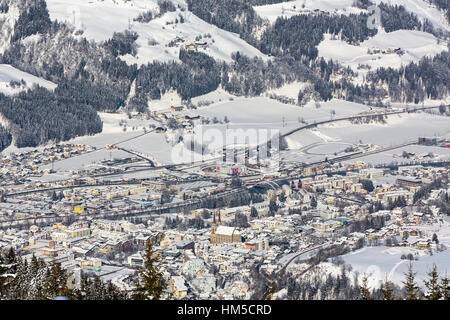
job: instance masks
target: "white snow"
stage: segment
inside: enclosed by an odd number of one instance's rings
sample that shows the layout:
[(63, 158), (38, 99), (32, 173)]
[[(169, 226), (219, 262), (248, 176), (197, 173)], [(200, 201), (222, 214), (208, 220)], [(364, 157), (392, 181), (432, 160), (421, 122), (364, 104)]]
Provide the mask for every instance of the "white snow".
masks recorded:
[[(257, 6), (254, 7), (255, 11), (262, 17), (268, 19), (272, 24), (279, 17), (284, 17), (288, 18), (300, 14), (308, 14), (317, 10), (334, 14), (342, 14), (347, 15), (352, 13), (357, 14), (367, 11), (352, 6), (354, 2), (353, 0), (297, 0), (293, 1), (288, 1), (276, 4)], [(443, 13), (433, 6), (424, 0), (373, 0), (372, 2), (377, 5), (383, 3), (393, 5), (400, 5), (404, 6), (406, 10), (417, 15), (420, 21), (427, 19), (436, 27), (444, 30), (448, 30), (449, 26)]]
[[(92, 0), (88, 2), (80, 0), (47, 0), (48, 7), (51, 19), (67, 22), (84, 31), (82, 36), (89, 40), (104, 41), (112, 37), (113, 33), (128, 30), (136, 31), (139, 36), (137, 40), (138, 52), (136, 57), (129, 55), (122, 57), (127, 63), (145, 64), (156, 60), (161, 61), (178, 60), (179, 47), (167, 47), (166, 45), (177, 37), (182, 38), (186, 41), (180, 45), (195, 42), (196, 36), (210, 34), (212, 38), (203, 38), (208, 44), (208, 48), (199, 50), (217, 59), (231, 61), (231, 53), (238, 51), (250, 57), (260, 57), (264, 59), (269, 59), (255, 48), (249, 45), (236, 34), (225, 31), (205, 22), (187, 10), (182, 11), (178, 8), (176, 12), (168, 12), (161, 17), (154, 19), (148, 23), (141, 23), (133, 21), (139, 14), (157, 8), (157, 0), (102, 0)], [(182, 8), (188, 8), (183, 0), (171, 1)], [(180, 14), (185, 19), (184, 23), (173, 23), (176, 19), (180, 20)], [(149, 45), (150, 40), (156, 41), (158, 45)]]
[(418, 257), (418, 261), (413, 261), (413, 271), (418, 273), (416, 275), (416, 280), (419, 286), (424, 288), (423, 280), (428, 278), (427, 274), (432, 268), (435, 263), (439, 273), (443, 275), (450, 273), (450, 250), (446, 250), (442, 252), (435, 252), (432, 256), (428, 255), (422, 250), (406, 247), (392, 248), (380, 246), (382, 247), (367, 247), (343, 256), (345, 263), (349, 264), (353, 267), (353, 271), (359, 271), (361, 278), (365, 274), (368, 278), (368, 285), (372, 288), (379, 287), (386, 277), (391, 281), (398, 285), (402, 286), (402, 281), (406, 281), (404, 273), (408, 272), (409, 260), (404, 260), (400, 259), (401, 255), (410, 253)]
[(297, 101), (298, 97), (299, 91), (304, 89), (311, 83), (303, 82), (296, 81), (291, 83), (286, 84), (279, 88), (275, 89), (271, 89), (267, 91), (267, 95), (274, 94), (280, 96), (291, 98)]
[(399, 163), (411, 161), (411, 159), (406, 159), (401, 157), (404, 151), (420, 156), (421, 155), (428, 155), (426, 154), (431, 153), (436, 157), (429, 160), (450, 160), (450, 148), (445, 148), (432, 146), (414, 145), (404, 147), (384, 152), (359, 158), (352, 160), (344, 161), (343, 164), (349, 164), (357, 162), (362, 162), (373, 165), (391, 163)]
[[(319, 55), (328, 60), (331, 59), (351, 68), (358, 73), (363, 74), (367, 72), (366, 70), (358, 70), (358, 65), (362, 64), (370, 66), (372, 71), (378, 68), (383, 67), (399, 68), (402, 65), (418, 61), (425, 56), (431, 57), (448, 49), (444, 42), (439, 43), (437, 38), (433, 35), (420, 31), (402, 30), (386, 33), (381, 28), (377, 35), (365, 41), (358, 46), (351, 45), (341, 40), (333, 40), (330, 34), (325, 35), (325, 39), (318, 45)], [(400, 48), (406, 52), (402, 56), (395, 53), (385, 53), (369, 54), (367, 51), (377, 49), (381, 50), (396, 49)]]
[(413, 13), (417, 15), (422, 22), (427, 19), (436, 27), (444, 30), (448, 30), (449, 26), (444, 16), (444, 14), (435, 7), (431, 5), (425, 0), (373, 0), (372, 2), (379, 6), (380, 3), (384, 3), (386, 4), (404, 6), (406, 10)]
[[(302, 107), (285, 104), (263, 97), (257, 98), (237, 98), (232, 101), (228, 101), (197, 109), (196, 112), (202, 116), (211, 118), (216, 117), (219, 121), (223, 120), (226, 115), (229, 120), (231, 125), (253, 125), (277, 128), (283, 132), (301, 126), (299, 122), (299, 118), (311, 123), (312, 121), (329, 120), (333, 109), (336, 113), (335, 117), (343, 117), (363, 112), (369, 110), (368, 106), (336, 99), (327, 102), (321, 103), (319, 108), (316, 108), (314, 101)], [(283, 116), (285, 125), (283, 128)]]
[(340, 122), (332, 126), (326, 125), (319, 128), (319, 131), (330, 137), (343, 141), (351, 143), (359, 143), (360, 139), (364, 143), (369, 143), (384, 146), (389, 146), (403, 143), (418, 139), (419, 137), (440, 136), (444, 136), (450, 133), (449, 118), (444, 116), (432, 115), (424, 113), (416, 113), (412, 114), (406, 114), (389, 116), (387, 120), (387, 124), (371, 124), (351, 125), (347, 122)]
[(279, 17), (284, 17), (289, 18), (296, 15), (310, 13), (317, 9), (318, 10), (338, 14), (345, 14), (347, 15), (351, 13), (358, 14), (361, 10), (351, 5), (355, 2), (352, 0), (294, 0), (296, 1), (291, 1), (268, 5), (259, 6), (255, 6), (254, 9), (260, 16), (267, 19), (272, 23)]
[[(57, 86), (55, 83), (51, 82), (22, 71), (13, 67), (9, 65), (4, 64), (0, 64), (0, 92), (8, 95), (12, 95), (31, 88), (35, 85), (39, 85), (50, 90), (54, 90)], [(20, 82), (21, 80), (25, 80), (25, 84), (17, 87), (12, 87), (9, 82), (13, 81)]]

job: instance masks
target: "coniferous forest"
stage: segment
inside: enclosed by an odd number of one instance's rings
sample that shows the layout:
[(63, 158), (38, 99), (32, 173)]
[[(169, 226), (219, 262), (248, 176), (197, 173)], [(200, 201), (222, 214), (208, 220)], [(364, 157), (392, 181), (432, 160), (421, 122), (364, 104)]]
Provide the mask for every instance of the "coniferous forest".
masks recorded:
[[(35, 146), (51, 141), (63, 141), (77, 136), (101, 133), (102, 125), (96, 111), (113, 111), (123, 107), (141, 112), (146, 110), (148, 100), (160, 99), (163, 94), (171, 90), (176, 91), (184, 101), (213, 91), (220, 87), (237, 96), (260, 96), (268, 90), (296, 81), (310, 82), (298, 94), (297, 105), (303, 105), (312, 99), (324, 101), (336, 98), (374, 105), (388, 96), (391, 102), (420, 103), (427, 99), (441, 99), (448, 96), (450, 79), (449, 54), (446, 50), (433, 58), (425, 57), (417, 63), (412, 63), (399, 69), (383, 68), (370, 72), (362, 85), (349, 80), (357, 74), (332, 60), (326, 61), (318, 56), (317, 46), (327, 33), (350, 44), (356, 45), (375, 35), (377, 30), (366, 28), (367, 14), (332, 15), (321, 13), (280, 18), (270, 25), (255, 13), (253, 5), (279, 3), (279, 0), (187, 0), (188, 9), (203, 20), (225, 30), (233, 32), (265, 54), (273, 57), (270, 61), (247, 57), (239, 52), (234, 53), (231, 62), (218, 61), (203, 53), (181, 49), (178, 62), (154, 62), (140, 66), (127, 64), (119, 58), (124, 54), (136, 55), (138, 34), (130, 31), (116, 32), (109, 40), (99, 43), (73, 36), (73, 29), (63, 23), (51, 20), (44, 0), (20, 0), (14, 3), (20, 8), (20, 14), (9, 37), (9, 46), (0, 57), (1, 62), (55, 83), (59, 86), (52, 92), (43, 88), (35, 88), (12, 97), (2, 96), (1, 112), (10, 125), (1, 131), (1, 148), (6, 148), (13, 140), (20, 147)], [(417, 16), (401, 6), (394, 6), (382, 3), (382, 22), (386, 32), (403, 29), (425, 31), (440, 37), (445, 36), (444, 31), (435, 29), (429, 21), (420, 21)], [(176, 8), (167, 1), (160, 4), (161, 15)], [(2, 0), (0, 8), (2, 13), (8, 12), (12, 0)], [(445, 3), (434, 0), (433, 5), (445, 11)], [(355, 4), (362, 8), (369, 6), (371, 1), (360, 1)], [(136, 81), (136, 93), (129, 98), (131, 84)], [(32, 35), (41, 35), (34, 41), (21, 41)], [(55, 116), (48, 120), (44, 115), (52, 112)], [(263, 30), (257, 37), (256, 30)]]

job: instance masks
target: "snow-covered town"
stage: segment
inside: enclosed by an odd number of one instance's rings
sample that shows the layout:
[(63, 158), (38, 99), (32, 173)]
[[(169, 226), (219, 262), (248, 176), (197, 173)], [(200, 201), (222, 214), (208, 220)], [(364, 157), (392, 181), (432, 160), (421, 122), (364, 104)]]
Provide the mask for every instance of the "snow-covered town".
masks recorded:
[[(352, 272), (361, 278), (370, 266), (376, 266), (376, 272), (369, 272), (371, 285), (375, 287), (391, 272), (391, 280), (400, 284), (408, 261), (417, 259), (421, 269), (418, 277), (424, 277), (431, 262), (439, 263), (440, 268), (448, 268), (447, 247), (450, 240), (448, 165), (447, 161), (431, 162), (427, 159), (424, 164), (377, 167), (359, 161), (351, 165), (325, 163), (263, 177), (236, 165), (234, 170), (223, 172), (230, 167), (203, 165), (204, 178), (192, 181), (192, 175), (182, 171), (176, 175), (173, 168), (152, 168), (152, 178), (144, 177), (142, 173), (128, 177), (123, 165), (132, 166), (143, 159), (135, 157), (102, 161), (95, 169), (74, 172), (74, 179), (46, 181), (43, 177), (55, 175), (52, 169), (37, 169), (52, 162), (93, 152), (88, 146), (71, 144), (17, 155), (13, 153), (2, 162), (4, 178), (0, 208), (0, 246), (5, 252), (12, 248), (30, 263), (33, 256), (49, 263), (56, 261), (72, 275), (74, 287), (80, 285), (81, 274), (99, 277), (125, 291), (133, 291), (138, 271), (144, 265), (146, 244), (151, 241), (155, 244), (154, 249), (162, 255), (161, 264), (168, 291), (177, 299), (249, 299), (258, 293), (255, 266), (262, 273), (288, 272), (292, 275), (313, 273), (320, 269), (323, 274), (333, 274), (345, 260), (353, 267)], [(376, 252), (383, 263), (371, 262), (371, 252)], [(320, 258), (319, 252), (336, 252), (340, 253)], [(280, 299), (286, 293), (282, 290), (275, 293)]]

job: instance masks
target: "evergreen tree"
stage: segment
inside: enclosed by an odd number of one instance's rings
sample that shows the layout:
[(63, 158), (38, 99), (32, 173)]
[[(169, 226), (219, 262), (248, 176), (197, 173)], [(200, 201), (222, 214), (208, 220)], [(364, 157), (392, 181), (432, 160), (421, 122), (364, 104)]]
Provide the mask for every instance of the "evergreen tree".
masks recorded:
[(393, 289), (392, 284), (389, 280), (388, 282), (387, 276), (384, 283), (384, 287), (382, 289), (383, 299), (386, 300), (393, 300)]
[(92, 279), (87, 279), (87, 282), (85, 286), (86, 293), (85, 298), (87, 300), (106, 300), (106, 291), (103, 283), (98, 276), (96, 276)]
[(11, 268), (9, 264), (7, 264), (7, 260), (4, 256), (3, 258), (0, 251), (0, 300), (4, 298), (7, 292), (11, 282), (13, 278), (12, 277), (10, 272)]
[(370, 290), (368, 287), (367, 280), (368, 280), (366, 276), (364, 276), (362, 280), (362, 285), (360, 286), (360, 290), (362, 298), (362, 300), (373, 300), (373, 298), (371, 296)]
[(442, 298), (441, 288), (439, 284), (439, 278), (436, 265), (434, 263), (432, 270), (428, 273), (429, 279), (430, 280), (425, 280), (424, 283), (427, 289), (427, 291), (424, 295), (427, 300), (438, 300)]
[(449, 280), (447, 276), (445, 276), (445, 277), (441, 279), (441, 284), (440, 286), (442, 297), (445, 300), (450, 300), (450, 289)]
[(284, 192), (282, 192), (279, 197), (279, 201), (284, 203), (286, 200), (286, 196)]
[(311, 199), (310, 204), (312, 208), (316, 208), (317, 206), (317, 201), (315, 197), (311, 197)]
[(108, 281), (108, 282), (105, 288), (105, 300), (123, 300), (127, 299), (127, 294), (124, 292), (123, 292), (113, 285), (111, 281)]
[(48, 299), (52, 299), (58, 296), (65, 296), (69, 298), (69, 299), (73, 298), (74, 294), (67, 286), (67, 281), (69, 276), (67, 271), (62, 268), (60, 263), (53, 261), (47, 274), (43, 288), (44, 296)]
[(406, 293), (406, 300), (416, 300), (420, 299), (420, 293), (419, 288), (415, 281), (415, 274), (417, 274), (413, 272), (412, 266), (412, 262), (410, 262), (409, 265), (408, 273), (405, 273), (406, 280), (403, 283), (405, 287)]
[(5, 255), (5, 260), (6, 264), (13, 264), (17, 262), (16, 257), (16, 255), (14, 250), (11, 246), (10, 248), (6, 256)]
[(273, 216), (277, 211), (278, 210), (278, 206), (275, 199), (271, 199), (269, 203), (269, 215)]
[(160, 270), (160, 258), (157, 254), (153, 249), (153, 244), (151, 240), (149, 240), (147, 246), (146, 252), (145, 254), (144, 269), (139, 272), (140, 280), (132, 296), (133, 299), (138, 300), (160, 300), (162, 296), (164, 289), (168, 286), (164, 282), (163, 274)]
[(250, 217), (252, 218), (256, 218), (258, 217), (258, 213), (257, 209), (253, 206), (251, 208)]

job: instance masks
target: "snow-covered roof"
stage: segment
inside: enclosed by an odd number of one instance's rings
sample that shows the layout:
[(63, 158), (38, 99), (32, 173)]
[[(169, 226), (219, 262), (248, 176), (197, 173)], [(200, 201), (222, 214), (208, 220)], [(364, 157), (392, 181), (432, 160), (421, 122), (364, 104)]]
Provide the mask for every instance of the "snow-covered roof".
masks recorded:
[(238, 233), (235, 229), (237, 228), (225, 226), (219, 226), (216, 231), (215, 233), (218, 234), (231, 236), (235, 233), (236, 234)]

